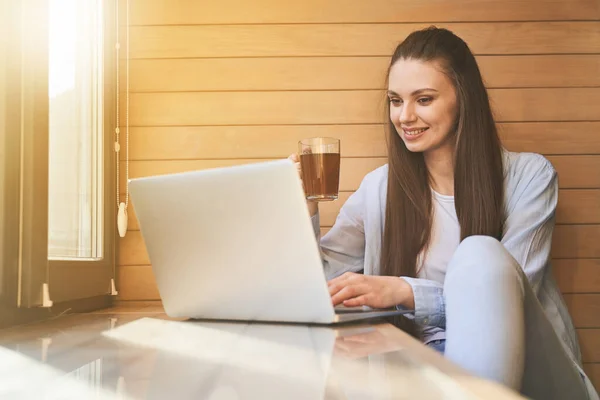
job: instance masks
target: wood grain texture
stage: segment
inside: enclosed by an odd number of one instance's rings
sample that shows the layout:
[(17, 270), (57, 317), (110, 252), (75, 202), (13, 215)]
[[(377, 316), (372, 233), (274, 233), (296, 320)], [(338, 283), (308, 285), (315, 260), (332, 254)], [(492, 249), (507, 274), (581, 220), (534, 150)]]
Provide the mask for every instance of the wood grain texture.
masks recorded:
[[(556, 224), (589, 224), (591, 223), (600, 224), (600, 190), (595, 189), (591, 190), (563, 190), (559, 191), (559, 197), (556, 220)], [(352, 192), (341, 192), (338, 200), (333, 202), (328, 202), (320, 204), (320, 210), (321, 224), (324, 226), (333, 226), (338, 215), (339, 211)]]
[(583, 86), (588, 87), (600, 85), (600, 56), (595, 55), (564, 55), (480, 56), (476, 58), (487, 88), (502, 87), (506, 88), (515, 87), (568, 87)]
[[(124, 266), (119, 269), (119, 285), (120, 291), (124, 290), (118, 299), (123, 300), (153, 300), (160, 299), (152, 270), (148, 263), (143, 265), (130, 265)], [(563, 294), (576, 328), (600, 328), (600, 293), (592, 294)], [(600, 348), (598, 340), (596, 336), (599, 332), (595, 330), (594, 331), (581, 333), (584, 329), (580, 329), (580, 338), (584, 344), (585, 361), (598, 361), (598, 357), (600, 353)]]
[(577, 328), (600, 328), (600, 293), (595, 293), (593, 294), (565, 294), (564, 298), (574, 323)]
[(600, 329), (580, 329), (577, 331), (580, 344), (583, 362), (600, 362)]
[[(600, 103), (600, 88), (538, 88), (534, 89), (489, 89), (490, 101), (498, 121), (576, 121), (580, 120), (595, 121), (600, 120), (600, 107), (596, 106)], [(569, 103), (578, 105), (571, 107), (565, 107)]]
[[(553, 243), (552, 257), (558, 259), (589, 258), (600, 258), (600, 247), (598, 244), (598, 239), (600, 232), (600, 225), (557, 225), (554, 232)], [(120, 248), (118, 262), (119, 265), (149, 265), (150, 263), (146, 248), (143, 240), (140, 231), (129, 231), (125, 237), (120, 239), (119, 248)], [(328, 230), (328, 227), (323, 226), (321, 231), (323, 235)]]
[[(382, 124), (366, 124), (364, 125), (272, 125), (250, 126), (194, 126), (172, 127), (135, 127), (130, 129), (130, 160), (139, 161), (161, 160), (228, 159), (260, 158), (264, 159), (286, 157), (297, 150), (297, 142), (304, 138), (316, 136), (328, 136), (340, 139), (342, 157), (387, 157), (386, 135)], [(600, 153), (600, 122), (530, 122), (526, 123), (499, 123), (499, 130), (504, 146), (511, 151), (537, 152), (546, 155), (567, 155)], [(125, 149), (125, 135), (121, 135), (121, 148)], [(121, 160), (126, 159), (124, 150), (121, 154)]]
[[(390, 57), (290, 57), (286, 58), (228, 58), (144, 59), (132, 60), (130, 64), (130, 92), (235, 91), (306, 90), (338, 90), (385, 89), (385, 79)], [(477, 60), (487, 88), (496, 88), (600, 86), (600, 55), (536, 55), (530, 56), (478, 56)], [(121, 81), (125, 82), (126, 74), (124, 68), (121, 72)]]
[[(562, 293), (567, 294), (588, 293), (596, 293), (600, 292), (600, 259), (559, 259), (553, 261), (553, 269), (555, 277)], [(129, 297), (136, 298), (136, 296), (130, 293), (131, 283), (126, 281), (142, 282), (141, 286), (134, 289), (143, 291), (147, 281), (155, 284), (150, 265), (125, 265), (119, 269), (120, 288), (119, 292)], [(142, 298), (154, 299), (153, 295), (146, 294)], [(151, 277), (140, 278), (139, 274), (152, 275)]]
[(141, 233), (138, 229), (137, 231), (128, 231), (124, 238), (119, 238), (119, 249), (117, 262), (120, 267), (127, 266), (136, 266), (151, 265), (145, 243)]
[[(130, 178), (140, 177), (213, 168), (245, 164), (266, 161), (265, 159), (239, 159), (205, 160), (172, 160), (150, 161), (132, 161), (129, 168)], [(340, 191), (352, 191), (357, 189), (365, 175), (369, 172), (385, 164), (387, 159), (385, 158), (342, 158), (340, 168)], [(121, 188), (125, 187), (125, 179), (122, 175)]]
[(563, 188), (578, 188), (582, 189), (587, 188), (600, 188), (600, 155), (590, 155), (566, 156), (552, 156), (546, 157), (551, 161), (559, 176), (559, 186)]
[[(554, 165), (559, 177), (559, 187), (563, 189), (587, 189), (600, 188), (600, 155), (586, 156), (588, 155), (568, 156), (548, 156), (548, 160)], [(142, 161), (131, 161), (129, 168), (129, 178), (133, 178), (164, 174), (230, 166), (265, 161), (270, 159), (192, 159), (190, 160), (164, 160)], [(387, 158), (379, 157), (375, 158), (342, 158), (340, 176), (340, 191), (352, 191), (356, 190), (367, 173), (387, 163)], [(125, 174), (121, 174), (120, 187), (125, 188)]]
[[(575, 189), (573, 190), (559, 190), (559, 196), (556, 219), (556, 223), (561, 224), (600, 224), (600, 189), (579, 190)], [(600, 237), (599, 239), (599, 248), (600, 246)]]
[[(556, 224), (581, 224), (600, 223), (600, 190), (594, 189), (591, 190), (565, 189), (559, 191), (559, 202), (556, 219)], [(341, 208), (353, 191), (341, 191), (338, 201), (322, 203), (320, 207), (320, 221), (323, 226), (333, 226)], [(128, 208), (128, 230), (139, 230), (139, 224), (131, 202)], [(600, 280), (600, 269), (599, 272), (598, 270)]]
[(600, 293), (600, 259), (583, 259), (559, 259), (553, 260), (553, 271), (562, 293)]
[[(430, 26), (430, 23), (384, 24), (346, 24), (203, 25), (153, 26), (133, 26), (130, 30), (130, 55), (131, 59), (146, 58), (284, 57), (307, 56), (391, 56), (397, 44), (412, 32)], [(553, 22), (446, 23), (436, 24), (454, 32), (467, 42), (475, 55), (591, 54), (600, 53), (600, 25), (595, 21), (579, 22)], [(123, 58), (126, 52), (120, 52)]]
[[(553, 267), (557, 282), (562, 292), (565, 294), (600, 292), (600, 260), (596, 259), (572, 259), (570, 260), (553, 260)], [(118, 286), (120, 300), (136, 300), (143, 299), (150, 300), (159, 299), (154, 276), (150, 265), (125, 265), (118, 268)], [(600, 351), (600, 346), (594, 343), (591, 347)], [(596, 354), (593, 358), (596, 362), (600, 362)]]
[(119, 294), (117, 299), (122, 301), (129, 300), (160, 300), (160, 295), (157, 287), (155, 278), (150, 265), (144, 265), (138, 266), (135, 265), (131, 266), (121, 266), (118, 270), (117, 280), (119, 287)]
[(586, 373), (592, 382), (596, 389), (600, 388), (600, 363), (585, 363), (583, 366)]
[(600, 247), (599, 243), (600, 233), (600, 225), (557, 225), (555, 229), (553, 237), (552, 254), (553, 258), (600, 258)]
[[(509, 150), (544, 153), (558, 171), (560, 189), (553, 248), (553, 271), (578, 329), (585, 370), (600, 388), (600, 107), (600, 2), (596, 0), (405, 0), (401, 1), (313, 0), (292, 3), (273, 0), (224, 0), (217, 2), (200, 2), (193, 0), (131, 0), (131, 94), (130, 177), (136, 177), (233, 165), (286, 157), (296, 150), (298, 139), (314, 136), (332, 136), (342, 139), (342, 168), (340, 200), (321, 205), (322, 235), (333, 225), (340, 208), (368, 172), (384, 164), (387, 156), (383, 126), (385, 74), (393, 48), (411, 32), (433, 24), (450, 29), (463, 38), (474, 52), (488, 91), (504, 144)], [(118, 280), (120, 301), (157, 300), (159, 296), (133, 208), (129, 209), (130, 232), (120, 242)], [(121, 176), (121, 190), (126, 182)]]
[[(387, 0), (373, 0), (366, 2), (359, 0), (330, 0), (325, 2), (318, 0), (305, 0), (301, 2), (283, 2), (276, 0), (228, 0), (199, 2), (195, 0), (132, 0), (130, 4), (131, 25), (185, 25), (208, 24), (259, 24), (282, 23), (343, 23), (352, 22), (369, 23), (426, 21), (430, 22), (447, 21), (482, 21), (587, 20), (600, 18), (599, 4), (594, 0), (578, 0), (564, 1), (542, 0), (522, 0), (518, 1), (502, 0), (431, 0), (427, 2), (416, 0), (391, 1)], [(121, 14), (125, 16), (125, 1), (120, 0)]]
[[(260, 92), (181, 92), (135, 93), (131, 95), (130, 126), (184, 126), (207, 125), (277, 125), (300, 124), (381, 124), (385, 119), (384, 111), (387, 103), (383, 90), (350, 90), (346, 91), (282, 91)], [(600, 121), (600, 88), (546, 88), (524, 89), (490, 89), (488, 94), (498, 122), (557, 121)], [(125, 115), (125, 104), (120, 111)]]
[[(260, 159), (283, 158), (298, 151), (298, 142), (302, 139), (310, 137), (334, 137), (340, 139), (342, 157), (387, 157), (386, 135), (382, 124), (348, 125), (339, 125), (271, 125), (249, 126), (194, 126), (172, 127), (135, 127), (130, 129), (130, 160), (138, 161), (165, 160), (222, 159)], [(121, 141), (123, 149), (125, 140), (123, 136)], [(121, 152), (121, 160), (126, 155)]]
[(600, 122), (594, 121), (592, 122), (546, 122), (512, 123), (498, 124), (499, 133), (504, 146), (509, 150), (520, 152), (534, 152), (549, 155), (600, 154)]

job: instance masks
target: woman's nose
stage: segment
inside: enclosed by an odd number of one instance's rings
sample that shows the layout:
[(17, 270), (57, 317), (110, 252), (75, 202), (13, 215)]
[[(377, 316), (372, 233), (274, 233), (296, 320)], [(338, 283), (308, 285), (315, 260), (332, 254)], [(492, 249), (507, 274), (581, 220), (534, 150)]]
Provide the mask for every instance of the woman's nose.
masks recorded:
[(412, 104), (408, 103), (403, 103), (401, 111), (399, 117), (399, 122), (402, 123), (408, 123), (413, 122), (416, 120), (416, 116), (414, 112), (414, 107)]

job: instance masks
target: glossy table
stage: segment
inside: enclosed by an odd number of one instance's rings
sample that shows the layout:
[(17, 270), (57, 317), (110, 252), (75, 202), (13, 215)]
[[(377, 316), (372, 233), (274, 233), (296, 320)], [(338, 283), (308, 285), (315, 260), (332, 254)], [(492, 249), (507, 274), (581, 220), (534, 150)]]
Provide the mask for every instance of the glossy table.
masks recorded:
[(65, 315), (46, 322), (0, 331), (0, 399), (9, 399), (275, 399), (516, 399), (518, 395), (495, 384), (472, 377), (449, 362), (440, 355), (390, 324), (377, 320), (340, 326), (335, 328), (281, 324), (235, 323), (179, 320), (168, 318), (158, 307), (126, 308), (121, 307), (88, 314)]

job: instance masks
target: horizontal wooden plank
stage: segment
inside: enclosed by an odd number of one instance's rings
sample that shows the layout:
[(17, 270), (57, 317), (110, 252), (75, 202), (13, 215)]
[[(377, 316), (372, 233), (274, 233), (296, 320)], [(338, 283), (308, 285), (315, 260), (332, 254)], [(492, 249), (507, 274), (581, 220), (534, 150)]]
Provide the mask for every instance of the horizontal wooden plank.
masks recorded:
[(600, 363), (584, 363), (583, 367), (586, 373), (590, 379), (596, 389), (599, 390), (600, 386)]
[[(582, 120), (595, 121), (600, 120), (600, 107), (596, 106), (600, 103), (600, 88), (538, 88), (534, 89), (489, 89), (490, 100), (497, 121), (575, 121)], [(589, 106), (573, 107), (565, 107), (566, 102), (575, 104), (579, 102), (592, 102)], [(569, 115), (559, 115), (564, 112), (573, 113)], [(544, 108), (537, 110), (538, 106)]]
[[(286, 125), (177, 127), (134, 127), (130, 129), (130, 160), (218, 159), (284, 158), (298, 150), (298, 142), (302, 139), (310, 137), (334, 137), (340, 139), (342, 157), (387, 157), (386, 139), (383, 124), (371, 124), (369, 125)], [(125, 145), (124, 134), (121, 139), (123, 150)], [(122, 152), (120, 157), (124, 159), (126, 153)]]
[(558, 173), (559, 179), (559, 186), (562, 188), (600, 188), (600, 156), (592, 155), (566, 156), (547, 156), (548, 160), (551, 162)]
[[(555, 259), (553, 263), (554, 274), (562, 293), (568, 294), (577, 293), (600, 293), (600, 259)], [(120, 295), (119, 299), (158, 299), (158, 295), (154, 292), (157, 290), (153, 288), (154, 282), (154, 277), (144, 277), (144, 279), (140, 279), (138, 273), (151, 274), (151, 272), (145, 272), (146, 266), (140, 265), (129, 265), (123, 264), (119, 269), (119, 291)], [(143, 295), (136, 293), (139, 291), (146, 291), (145, 287), (152, 287), (151, 296), (147, 293)], [(127, 242), (123, 239), (122, 246), (131, 246), (131, 242)], [(119, 262), (127, 262), (130, 260), (124, 259)], [(136, 236), (135, 232), (127, 235)]]
[[(559, 190), (559, 200), (556, 219), (556, 224), (600, 224), (600, 190), (567, 190)], [(320, 207), (321, 224), (324, 226), (333, 226), (341, 208), (352, 192), (341, 192), (338, 201), (322, 203)], [(600, 280), (600, 269), (598, 271)]]
[(149, 265), (150, 261), (149, 258), (143, 237), (140, 231), (129, 231), (123, 238), (119, 238), (118, 246), (119, 245), (118, 257), (117, 261), (119, 266), (130, 266)]
[[(133, 93), (130, 98), (130, 126), (180, 126), (213, 125), (330, 124), (379, 124), (384, 122), (384, 108), (388, 105), (382, 90), (357, 90), (353, 91), (285, 91), (263, 92), (185, 92)], [(498, 122), (557, 121), (600, 121), (600, 88), (546, 88), (524, 89), (489, 89), (491, 103)], [(123, 101), (121, 110), (125, 116), (125, 105)]]
[(598, 86), (600, 82), (600, 56), (596, 55), (535, 55), (531, 56), (523, 55), (521, 56), (478, 56), (477, 60), (483, 77), (488, 88), (502, 87), (506, 88), (513, 87), (555, 87)]
[(371, 91), (309, 91), (287, 92), (191, 92), (165, 93), (136, 93), (131, 95), (130, 126), (170, 126), (215, 125), (300, 124), (383, 123), (384, 92), (376, 89)]
[(540, 122), (518, 123), (499, 123), (498, 128), (503, 144), (508, 150), (520, 152), (534, 152), (546, 155), (577, 154), (593, 154), (600, 153), (600, 122)]
[[(384, 89), (386, 74), (389, 57), (289, 57), (287, 58), (232, 58), (140, 59), (131, 61), (130, 86), (131, 92), (173, 91), (209, 91), (324, 90), (369, 89)], [(120, 78), (125, 79), (125, 71)]]
[[(345, 202), (350, 193), (347, 188), (354, 187), (358, 187), (365, 174), (383, 164), (386, 160), (370, 159), (342, 159), (340, 178), (340, 185), (345, 191), (340, 192), (340, 201)], [(323, 212), (326, 213), (323, 218), (325, 222), (332, 222), (339, 211), (340, 203), (339, 202), (324, 203), (324, 208)], [(127, 209), (128, 213), (128, 230), (133, 231), (140, 229), (132, 202), (130, 202)], [(178, 170), (167, 170), (158, 171), (154, 170), (144, 170), (141, 176), (148, 172), (152, 175), (166, 173), (166, 171), (177, 172), (182, 172)], [(234, 164), (226, 164), (229, 160), (224, 160), (225, 164), (217, 164), (223, 166), (247, 162), (254, 162), (257, 160), (231, 160)], [(342, 171), (355, 171), (354, 167), (358, 171), (363, 171), (362, 178), (353, 173), (349, 175)], [(211, 161), (205, 161), (197, 168), (208, 167), (213, 167), (206, 165)], [(137, 174), (136, 168), (130, 168), (131, 172)], [(125, 191), (122, 189), (122, 198), (125, 198)], [(124, 181), (120, 186), (124, 188)]]
[(600, 328), (600, 293), (594, 294), (565, 294), (564, 298), (576, 328)]
[[(150, 266), (146, 265), (119, 266), (118, 269), (120, 300), (155, 300), (160, 299), (158, 291), (156, 287), (155, 279)], [(594, 294), (565, 294), (564, 297), (569, 309), (575, 325), (579, 328), (600, 328), (600, 293)], [(599, 361), (600, 349), (597, 336), (599, 332), (597, 330), (582, 333), (584, 330), (579, 330), (581, 340), (584, 344), (582, 345), (585, 356), (585, 361)]]
[[(555, 229), (552, 254), (553, 258), (561, 259), (584, 258), (600, 258), (600, 243), (597, 238), (600, 238), (600, 225), (557, 225)], [(140, 231), (128, 231), (124, 238), (120, 238), (119, 247), (119, 254), (118, 265), (146, 265), (150, 264), (149, 259), (142, 236)], [(321, 232), (323, 236), (329, 230), (324, 225)]]
[[(556, 224), (600, 224), (600, 190), (595, 189), (591, 190), (568, 189), (564, 189), (559, 191), (559, 203), (556, 220)], [(339, 199), (332, 202), (325, 202), (320, 205), (320, 212), (321, 224), (324, 226), (333, 226), (341, 208), (353, 191), (343, 191), (339, 193)], [(139, 225), (131, 202), (128, 209), (128, 230), (139, 230)], [(600, 269), (598, 269), (598, 291), (600, 291)]]
[[(156, 287), (155, 278), (150, 265), (124, 265), (118, 267), (118, 279), (119, 300), (156, 300), (160, 299), (158, 291)], [(600, 327), (600, 313), (592, 314), (597, 311), (600, 304), (600, 294), (565, 294), (564, 296), (568, 304), (569, 308), (576, 311), (571, 311), (573, 318), (577, 327), (582, 328), (596, 328)], [(580, 329), (579, 334), (584, 355), (584, 360), (588, 362), (595, 362), (600, 361), (600, 348), (597, 337), (600, 332), (597, 330), (590, 330)]]
[[(577, 189), (600, 188), (600, 156), (547, 156), (548, 160), (552, 162), (559, 175), (559, 186), (563, 189)], [(218, 159), (214, 160), (165, 160), (143, 161), (130, 161), (129, 166), (129, 177), (133, 178), (164, 174), (238, 165), (249, 163), (266, 161), (267, 159)], [(365, 174), (387, 163), (387, 158), (379, 157), (375, 158), (342, 158), (340, 176), (340, 191), (353, 191), (357, 189)], [(124, 190), (126, 182), (124, 172), (120, 178), (120, 187)]]
[[(557, 223), (563, 224), (592, 223), (600, 223), (600, 192), (596, 190), (564, 190), (573, 187), (600, 187), (600, 156), (559, 156), (548, 157), (557, 169), (561, 188), (557, 217)], [(173, 160), (151, 161), (130, 161), (130, 178), (133, 178), (203, 169), (229, 166), (264, 161), (252, 159), (223, 160)], [(387, 162), (387, 158), (343, 158), (341, 167), (340, 186), (342, 192), (356, 190), (366, 174)], [(323, 225), (332, 225), (341, 203), (337, 201), (325, 206), (329, 213), (323, 216)], [(130, 231), (140, 229), (131, 206), (128, 210)], [(589, 168), (579, 168), (581, 164), (596, 167), (596, 173), (581, 174), (580, 170), (589, 170)], [(125, 174), (121, 174), (121, 187), (124, 195), (125, 181)], [(590, 158), (595, 158), (595, 163), (586, 161)], [(580, 179), (581, 175), (590, 179), (584, 180)], [(567, 163), (563, 158), (571, 160)], [(342, 199), (347, 195), (342, 193)], [(583, 163), (579, 158), (584, 158)], [(332, 207), (338, 207), (335, 211)]]
[[(339, 90), (384, 89), (389, 57), (291, 57), (284, 58), (146, 59), (132, 60), (130, 67), (130, 92), (230, 91), (311, 90)], [(535, 56), (478, 56), (477, 59), (487, 88), (554, 87), (600, 86), (600, 55), (539, 55)], [(125, 82), (127, 70), (121, 69), (121, 81)]]
[(600, 293), (600, 259), (555, 259), (552, 264), (555, 278), (560, 288), (562, 293)]
[[(131, 161), (129, 168), (130, 178), (142, 177), (156, 175), (189, 171), (245, 164), (264, 161), (263, 159), (236, 159), (232, 160), (180, 160), (146, 161)], [(357, 189), (365, 175), (367, 173), (383, 165), (387, 162), (387, 158), (342, 158), (340, 168), (340, 191), (351, 191)], [(125, 188), (125, 174), (121, 174), (121, 188)]]
[[(598, 223), (600, 203), (597, 190), (568, 190), (568, 188), (589, 187), (600, 187), (600, 156), (558, 156), (548, 157), (557, 169), (559, 176), (560, 194), (557, 219), (557, 223)], [(132, 178), (202, 169), (221, 167), (263, 161), (252, 159), (224, 160), (187, 160), (137, 161), (130, 162), (130, 177)], [(342, 158), (340, 182), (341, 192), (355, 191), (366, 174), (387, 162), (387, 158)], [(131, 202), (128, 208), (128, 230), (138, 230), (139, 226)], [(333, 225), (334, 215), (324, 215), (324, 225)], [(125, 193), (125, 174), (122, 173), (120, 186), (123, 197)], [(339, 202), (335, 202), (325, 207), (328, 213), (330, 208), (338, 206)], [(588, 171), (584, 175), (579, 171)]]
[[(390, 56), (397, 44), (413, 31), (430, 26), (430, 23), (408, 23), (404, 24), (335, 24), (215, 25), (135, 26), (130, 29), (130, 58), (142, 58), (252, 57), (303, 56)], [(595, 22), (555, 22), (446, 23), (436, 24), (451, 30), (464, 39), (475, 54), (589, 54), (600, 53), (600, 26)], [(126, 52), (120, 52), (124, 58)]]
[[(199, 159), (274, 158), (286, 157), (297, 149), (297, 142), (303, 138), (319, 136), (335, 137), (340, 139), (342, 157), (387, 157), (387, 148), (384, 130), (382, 124), (368, 124), (364, 125), (287, 125), (172, 127), (130, 127), (130, 160), (140, 161), (149, 160)], [(499, 128), (504, 146), (509, 150), (541, 153), (546, 155), (563, 154), (587, 154), (600, 153), (600, 122), (530, 122), (528, 123), (500, 123)], [(121, 148), (125, 149), (125, 129), (122, 127)], [(121, 151), (121, 159), (125, 160), (125, 151)]]
[[(251, 2), (245, 0), (199, 1), (195, 0), (132, 0), (130, 5), (131, 25), (175, 25), (220, 24), (314, 23), (371, 22), (402, 22), (425, 21), (429, 22), (446, 21), (481, 21), (588, 20), (600, 17), (598, 3), (593, 0), (576, 0), (564, 1), (542, 0), (479, 0), (475, 2), (468, 0), (439, 0), (424, 2), (417, 0), (390, 1), (386, 0), (372, 0), (366, 3), (362, 0), (306, 0), (299, 2), (283, 2), (276, 0), (255, 0)], [(125, 16), (125, 0), (120, 0), (121, 14)]]
[[(556, 223), (563, 224), (600, 224), (600, 189), (595, 189), (583, 190), (573, 189), (571, 190), (560, 190), (556, 219)], [(600, 237), (599, 242), (600, 245)]]
[(600, 225), (557, 225), (554, 230), (552, 253), (553, 258), (600, 258)]
[(134, 265), (130, 266), (121, 266), (117, 268), (118, 300), (160, 300), (160, 296), (152, 269), (151, 265), (143, 265), (141, 266)]
[(577, 331), (580, 344), (583, 362), (600, 362), (600, 329), (580, 329)]

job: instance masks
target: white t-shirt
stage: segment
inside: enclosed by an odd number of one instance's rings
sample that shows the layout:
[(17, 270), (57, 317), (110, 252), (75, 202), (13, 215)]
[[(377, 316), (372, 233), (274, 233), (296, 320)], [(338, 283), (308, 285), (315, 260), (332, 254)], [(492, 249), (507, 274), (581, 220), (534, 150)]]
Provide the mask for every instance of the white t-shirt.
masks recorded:
[(460, 227), (457, 216), (453, 196), (443, 195), (433, 191), (433, 209), (434, 215), (430, 241), (427, 253), (425, 259), (419, 261), (418, 277), (435, 281), (440, 283), (444, 282), (447, 267), (460, 242)]
[[(417, 274), (418, 278), (430, 280), (443, 284), (449, 263), (460, 243), (460, 227), (455, 208), (454, 196), (443, 195), (432, 190), (433, 196), (433, 218), (430, 242), (426, 252), (425, 259), (419, 257)], [(445, 330), (435, 326), (425, 326), (422, 333), (427, 342), (445, 338)]]

